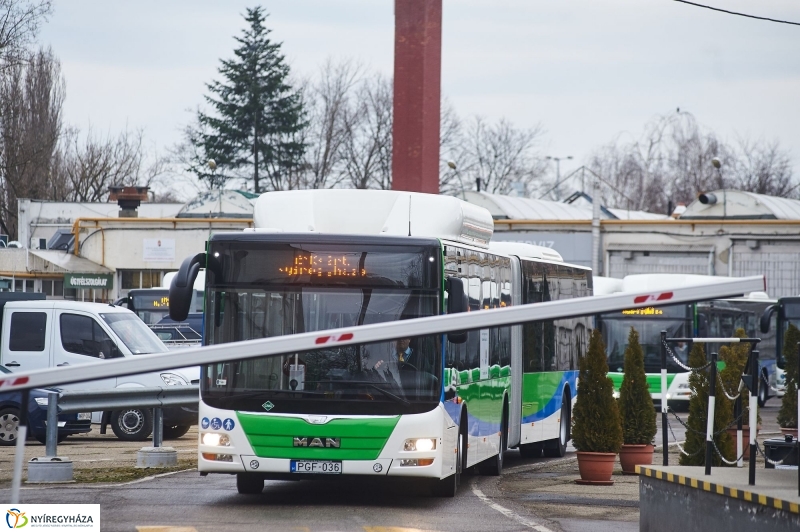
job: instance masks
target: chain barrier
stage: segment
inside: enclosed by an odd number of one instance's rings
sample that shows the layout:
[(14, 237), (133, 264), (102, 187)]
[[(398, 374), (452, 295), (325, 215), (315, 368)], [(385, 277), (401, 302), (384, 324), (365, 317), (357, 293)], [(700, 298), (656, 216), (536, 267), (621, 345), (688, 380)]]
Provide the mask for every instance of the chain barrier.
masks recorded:
[[(680, 453), (688, 457), (693, 457), (699, 454), (704, 451), (703, 447), (694, 453), (690, 454), (686, 452), (684, 447), (679, 443), (669, 422), (667, 417), (667, 426), (671, 434), (675, 444), (679, 448)], [(668, 411), (672, 413), (676, 418), (686, 429), (690, 430), (676, 414), (668, 406)]]
[[(683, 426), (685, 430), (701, 436), (705, 438), (707, 433), (695, 430), (688, 426), (675, 412), (675, 411), (668, 407), (668, 412), (672, 414), (679, 423)], [(723, 428), (713, 434), (713, 436), (717, 436), (728, 430), (730, 428), (734, 428), (734, 425), (738, 424), (739, 419), (743, 419), (745, 414), (744, 412), (738, 417), (732, 420), (730, 424)]]
[(675, 363), (677, 365), (686, 371), (693, 372), (697, 372), (702, 371), (706, 369), (712, 365), (710, 361), (701, 367), (695, 368), (690, 367), (684, 364), (673, 352), (669, 346), (666, 341), (662, 341), (663, 344), (667, 352)]
[(734, 401), (738, 399), (741, 395), (741, 391), (737, 391), (739, 392), (734, 396), (730, 395), (725, 387), (724, 383), (721, 378), (720, 380), (719, 378), (720, 389), (721, 388), (724, 394), (729, 400)]
[(775, 461), (767, 457), (764, 451), (762, 451), (761, 446), (756, 441), (756, 449), (759, 454), (764, 457), (765, 461), (774, 466), (778, 466), (783, 464), (784, 460), (793, 456), (795, 453), (791, 452), (786, 456), (782, 459), (778, 461)]
[[(684, 448), (677, 441), (677, 439), (668, 420), (667, 424), (670, 432), (676, 445), (682, 454), (688, 457), (695, 457), (706, 449), (702, 447), (692, 454), (687, 453)], [(712, 445), (722, 461), (728, 465), (738, 465), (738, 461), (744, 458), (745, 451), (743, 451), (742, 455), (733, 461), (728, 461), (718, 448), (713, 438), (712, 439)], [(706, 436), (706, 434), (690, 428), (683, 421), (671, 408), (668, 408), (668, 412), (672, 414), (676, 419), (684, 428), (686, 430), (702, 436)], [(733, 427), (743, 415), (743, 413), (739, 418), (735, 419), (729, 426), (715, 433), (714, 436), (717, 436), (728, 429)]]
[(743, 459), (746, 453), (743, 449), (742, 455), (737, 458), (733, 461), (728, 461), (717, 447), (716, 442), (712, 439), (711, 441), (716, 453), (717, 453), (722, 461), (726, 464), (730, 466), (738, 465), (739, 460)]

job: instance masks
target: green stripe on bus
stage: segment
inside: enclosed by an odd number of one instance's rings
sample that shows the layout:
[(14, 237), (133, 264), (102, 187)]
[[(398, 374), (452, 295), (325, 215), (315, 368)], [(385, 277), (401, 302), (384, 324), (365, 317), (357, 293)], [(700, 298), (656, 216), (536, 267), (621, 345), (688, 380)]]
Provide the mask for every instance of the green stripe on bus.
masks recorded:
[[(661, 374), (647, 374), (646, 377), (649, 388), (650, 394), (661, 393)], [(623, 373), (609, 372), (608, 376), (613, 382), (615, 391), (619, 391), (623, 378)], [(667, 374), (667, 387), (669, 387), (674, 379), (675, 374)]]
[[(263, 458), (366, 460), (375, 460), (379, 455), (401, 417), (366, 419), (336, 419), (324, 424), (309, 424), (304, 419), (237, 412), (237, 417), (256, 455)], [(340, 448), (310, 447), (294, 447), (294, 438), (340, 438)]]
[(541, 411), (552, 399), (560, 388), (564, 375), (564, 371), (551, 371), (553, 372), (527, 373), (523, 374), (523, 394), (522, 416), (523, 418)]

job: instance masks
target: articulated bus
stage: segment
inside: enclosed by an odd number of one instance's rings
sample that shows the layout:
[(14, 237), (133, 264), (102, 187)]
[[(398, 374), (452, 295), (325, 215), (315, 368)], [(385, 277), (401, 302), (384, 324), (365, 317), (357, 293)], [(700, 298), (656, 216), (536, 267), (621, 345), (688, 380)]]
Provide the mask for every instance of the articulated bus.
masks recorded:
[[(283, 356), (208, 365), (201, 370), (199, 472), (236, 474), (239, 493), (261, 493), (265, 479), (333, 478), (338, 474), (417, 478), (438, 495), (454, 496), (463, 470), (476, 464), (485, 474), (500, 474), (505, 449), (517, 447), (527, 456), (563, 456), (570, 436), (571, 409), (576, 392), (578, 362), (587, 348), (590, 318), (576, 318), (420, 337), (400, 338), (364, 345), (325, 348)], [(337, 190), (265, 192), (255, 204), (254, 229), (236, 233), (215, 233), (205, 252), (185, 260), (170, 290), (172, 317), (180, 318), (190, 305), (192, 277), (201, 267), (206, 269), (204, 344), (213, 344), (375, 323), (592, 295), (591, 269), (567, 264), (552, 250), (524, 244), (491, 243), (493, 220), (487, 210), (451, 197), (391, 191)]]
[(800, 296), (780, 297), (775, 304), (766, 308), (761, 316), (760, 329), (763, 335), (775, 334), (777, 368), (777, 396), (782, 397), (785, 391), (785, 373), (784, 369), (785, 359), (783, 358), (785, 334), (790, 324), (800, 328)]
[[(773, 329), (763, 334), (759, 329), (759, 322), (764, 311), (776, 302), (763, 292), (753, 292), (744, 297), (626, 310), (596, 316), (597, 327), (601, 330), (608, 354), (609, 377), (613, 380), (617, 394), (621, 383), (628, 337), (631, 326), (638, 332), (645, 359), (645, 369), (653, 400), (661, 400), (661, 331), (666, 329), (668, 338), (718, 337), (733, 337), (737, 328), (743, 328), (748, 336), (762, 338), (758, 346), (761, 366), (760, 373), (762, 381), (759, 390), (759, 403), (761, 407), (771, 396), (781, 392), (776, 361), (776, 336)], [(712, 283), (725, 277), (673, 274), (642, 274), (628, 276), (623, 279), (596, 278), (595, 295), (653, 289), (661, 286), (688, 286)], [(688, 381), (689, 373), (667, 354), (667, 400), (677, 405), (687, 405), (691, 396)], [(689, 345), (672, 343), (669, 347), (672, 355), (683, 364), (688, 366)], [(705, 344), (706, 353), (719, 352), (720, 344)]]

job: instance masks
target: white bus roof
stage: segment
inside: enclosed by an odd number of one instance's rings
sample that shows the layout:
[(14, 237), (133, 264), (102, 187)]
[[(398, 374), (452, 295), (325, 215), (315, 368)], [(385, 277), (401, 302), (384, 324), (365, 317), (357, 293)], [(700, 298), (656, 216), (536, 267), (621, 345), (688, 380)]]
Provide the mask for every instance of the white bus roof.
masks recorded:
[(490, 251), (508, 255), (514, 255), (523, 258), (546, 260), (557, 262), (563, 262), (563, 257), (556, 251), (550, 248), (520, 242), (498, 241), (491, 241), (489, 247)]
[(623, 280), (621, 279), (598, 276), (593, 276), (593, 295), (606, 295), (614, 293), (618, 293), (623, 291)]
[(302, 232), (433, 237), (487, 248), (493, 232), (493, 220), (488, 210), (450, 196), (383, 190), (322, 189), (316, 190), (277, 191), (264, 193), (256, 200), (254, 216), (254, 231)]
[[(205, 290), (205, 269), (200, 269), (194, 283), (193, 288), (196, 290)], [(173, 279), (177, 272), (168, 272), (164, 274), (161, 288), (169, 288)]]

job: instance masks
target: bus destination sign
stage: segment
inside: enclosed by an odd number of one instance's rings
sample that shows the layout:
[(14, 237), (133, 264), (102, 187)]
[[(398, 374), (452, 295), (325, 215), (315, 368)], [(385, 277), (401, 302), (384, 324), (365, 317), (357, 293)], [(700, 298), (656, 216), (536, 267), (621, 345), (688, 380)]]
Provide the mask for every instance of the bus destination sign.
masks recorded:
[(295, 255), (293, 264), (279, 267), (278, 271), (286, 276), (304, 276), (336, 278), (342, 277), (361, 278), (366, 277), (366, 269), (359, 267), (357, 263), (351, 261), (351, 254), (321, 254), (312, 253)]
[(644, 307), (646, 308), (632, 309), (626, 309), (622, 310), (622, 314), (628, 316), (628, 315), (645, 316), (659, 316), (664, 314), (663, 310), (658, 308), (650, 307)]

